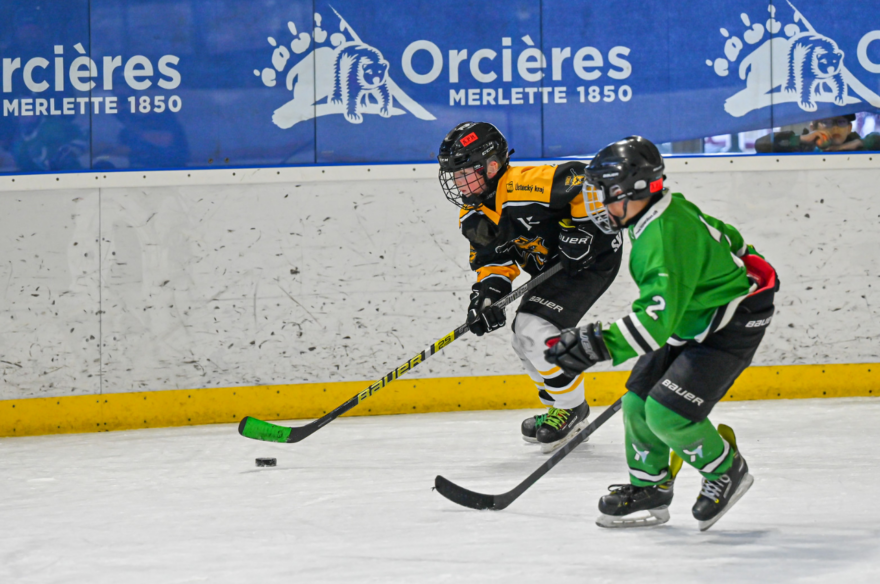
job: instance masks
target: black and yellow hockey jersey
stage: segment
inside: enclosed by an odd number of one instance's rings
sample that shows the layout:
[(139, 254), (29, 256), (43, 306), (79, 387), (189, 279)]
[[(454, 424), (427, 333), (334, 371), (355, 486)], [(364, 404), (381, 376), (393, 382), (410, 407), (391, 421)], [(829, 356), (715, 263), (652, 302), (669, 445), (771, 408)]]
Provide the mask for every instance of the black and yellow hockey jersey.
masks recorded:
[(471, 244), (470, 265), (477, 273), (479, 281), (492, 275), (503, 276), (512, 282), (523, 270), (534, 276), (557, 261), (560, 220), (568, 218), (574, 222), (586, 226), (593, 239), (595, 261), (589, 270), (607, 270), (617, 261), (615, 255), (623, 245), (621, 234), (608, 235), (600, 231), (587, 217), (581, 190), (584, 177), (585, 163), (572, 161), (558, 166), (549, 165), (533, 167), (509, 167), (498, 181), (495, 195), (477, 209), (460, 211), (460, 224), (462, 232)]

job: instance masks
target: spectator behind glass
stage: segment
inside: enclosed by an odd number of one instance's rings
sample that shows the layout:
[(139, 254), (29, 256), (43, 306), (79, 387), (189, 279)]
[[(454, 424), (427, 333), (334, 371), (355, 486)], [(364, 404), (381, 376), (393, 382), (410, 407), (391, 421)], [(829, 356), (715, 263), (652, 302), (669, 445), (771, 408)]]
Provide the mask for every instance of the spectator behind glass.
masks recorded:
[(21, 115), (17, 120), (10, 148), (16, 164), (16, 170), (23, 172), (35, 172), (79, 170), (83, 168), (81, 159), (88, 151), (88, 141), (84, 138), (83, 133), (73, 120), (67, 117), (51, 116)]
[(124, 86), (118, 88), (116, 92), (120, 105), (117, 114), (117, 119), (123, 126), (118, 135), (116, 147), (106, 153), (124, 156), (128, 158), (130, 168), (159, 169), (173, 169), (186, 167), (190, 157), (188, 142), (185, 131), (176, 114), (167, 109), (161, 113), (152, 112), (148, 113), (131, 112), (128, 102), (130, 97), (139, 98), (142, 94), (134, 92), (129, 87)]
[(810, 124), (810, 131), (799, 136), (791, 131), (776, 132), (759, 138), (755, 143), (755, 148), (757, 153), (786, 152), (824, 152), (847, 151), (880, 151), (880, 133), (873, 132), (862, 138), (853, 131), (853, 123), (856, 118), (855, 113), (813, 121)]

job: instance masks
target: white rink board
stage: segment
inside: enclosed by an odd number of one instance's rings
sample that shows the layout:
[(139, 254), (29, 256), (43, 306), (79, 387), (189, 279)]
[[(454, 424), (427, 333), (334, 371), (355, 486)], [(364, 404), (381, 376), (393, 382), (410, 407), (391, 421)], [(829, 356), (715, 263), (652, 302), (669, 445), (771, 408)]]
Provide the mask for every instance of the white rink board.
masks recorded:
[[(299, 444), (281, 445), (242, 440), (232, 425), (0, 439), (0, 582), (7, 584), (244, 582), (399, 583), (495, 582), (740, 584), (748, 582), (783, 584), (874, 584), (880, 577), (880, 511), (875, 494), (880, 474), (870, 446), (880, 442), (880, 401), (868, 398), (838, 399), (720, 403), (711, 418), (733, 426), (756, 482), (750, 492), (708, 532), (700, 533), (689, 510), (699, 490), (698, 474), (687, 465), (679, 476), (668, 525), (640, 530), (605, 530), (594, 525), (597, 501), (609, 484), (627, 482), (621, 416), (617, 415), (503, 512), (475, 511), (454, 505), (430, 489), (437, 473), (478, 492), (500, 493), (514, 487), (545, 459), (518, 437), (525, 410), (343, 418)], [(276, 468), (254, 468), (255, 457), (277, 457)]]
[[(325, 180), (312, 169), (304, 181), (176, 186), (135, 186), (0, 192), (0, 282), (4, 288), (0, 314), (0, 400), (137, 391), (375, 379), (462, 323), (472, 275), (467, 265), (468, 244), (457, 230), (457, 210), (445, 200), (429, 165), (421, 165), (413, 178)], [(673, 160), (668, 183), (706, 211), (737, 226), (779, 270), (782, 284), (775, 321), (756, 358), (757, 365), (878, 362), (880, 259), (876, 226), (880, 210), (874, 191), (880, 180), (880, 167), (805, 169), (805, 157), (792, 157), (769, 170), (727, 171), (719, 158), (704, 172)], [(448, 377), (521, 373), (505, 330), (479, 340), (466, 337), (409, 374), (416, 377)], [(614, 320), (626, 313), (637, 291), (625, 269), (586, 319)], [(76, 176), (70, 183), (86, 185), (88, 177)]]

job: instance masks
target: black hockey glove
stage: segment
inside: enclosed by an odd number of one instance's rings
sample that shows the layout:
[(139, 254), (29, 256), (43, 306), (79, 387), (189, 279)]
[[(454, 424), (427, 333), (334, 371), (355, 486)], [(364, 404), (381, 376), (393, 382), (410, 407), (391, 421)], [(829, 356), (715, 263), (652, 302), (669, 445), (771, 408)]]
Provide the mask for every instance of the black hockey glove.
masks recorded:
[(569, 219), (560, 220), (559, 246), (560, 261), (568, 275), (574, 275), (582, 271), (592, 264), (595, 258), (592, 250), (593, 234), (589, 233), (587, 225), (578, 225)]
[(545, 359), (549, 362), (559, 366), (568, 376), (574, 377), (597, 363), (612, 358), (602, 337), (601, 323), (592, 323), (583, 327), (566, 329), (558, 336), (547, 339), (546, 344), (549, 348), (545, 352)]
[(511, 283), (501, 278), (491, 277), (473, 285), (468, 310), (467, 323), (471, 332), (479, 336), (502, 327), (507, 323), (504, 308), (490, 305), (510, 293), (512, 289)]

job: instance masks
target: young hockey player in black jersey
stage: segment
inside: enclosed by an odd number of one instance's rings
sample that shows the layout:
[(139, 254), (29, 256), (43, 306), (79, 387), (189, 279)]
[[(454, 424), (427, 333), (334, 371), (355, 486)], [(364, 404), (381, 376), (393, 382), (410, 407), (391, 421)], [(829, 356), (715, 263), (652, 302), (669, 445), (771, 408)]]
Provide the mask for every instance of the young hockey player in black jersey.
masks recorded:
[(490, 305), (510, 292), (521, 268), (534, 277), (558, 261), (566, 268), (524, 296), (513, 324), (512, 346), (538, 389), (539, 399), (549, 408), (547, 413), (524, 420), (521, 431), (525, 441), (541, 443), (546, 452), (562, 446), (586, 420), (590, 408), (585, 401), (583, 373), (568, 374), (545, 360), (543, 340), (575, 325), (615, 279), (621, 262), (622, 236), (603, 233), (588, 220), (581, 191), (584, 163), (572, 161), (558, 166), (510, 167), (507, 141), (495, 125), (467, 122), (456, 126), (444, 139), (439, 150), (439, 180), (446, 197), (460, 208), (460, 228), (470, 243), (470, 267), (477, 272), (477, 282), (473, 285), (467, 318), (470, 329), (477, 337), (506, 325), (505, 310)]
[(638, 355), (622, 401), (630, 484), (611, 486), (611, 493), (600, 500), (600, 527), (628, 527), (668, 522), (674, 476), (683, 459), (703, 475), (702, 490), (692, 510), (701, 530), (709, 529), (749, 488), (753, 480), (731, 429), (723, 424), (716, 429), (707, 416), (752, 360), (774, 311), (773, 298), (778, 287), (775, 271), (742, 237), (734, 227), (705, 214), (678, 193), (670, 193), (663, 187), (665, 163), (655, 145), (641, 137), (628, 137), (601, 150), (586, 169), (583, 189), (589, 216), (606, 234), (627, 231), (631, 242), (630, 271), (640, 291), (632, 313), (603, 328), (600, 323), (563, 331), (561, 335), (549, 340), (546, 358), (573, 376), (601, 361), (610, 359), (616, 365)]

